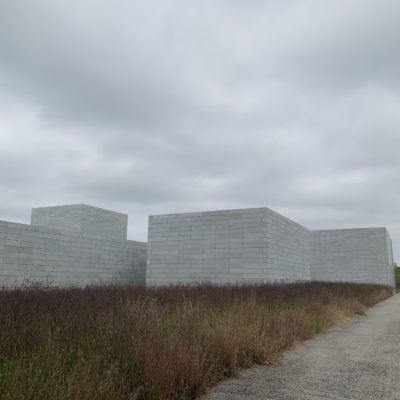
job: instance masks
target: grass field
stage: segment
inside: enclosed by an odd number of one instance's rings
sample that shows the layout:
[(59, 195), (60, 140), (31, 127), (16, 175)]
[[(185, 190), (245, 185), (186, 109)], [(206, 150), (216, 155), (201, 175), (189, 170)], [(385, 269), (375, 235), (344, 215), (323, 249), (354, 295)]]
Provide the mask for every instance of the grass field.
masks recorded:
[(0, 399), (180, 399), (197, 397), (214, 384), (254, 364), (275, 363), (282, 351), (355, 314), (362, 314), (368, 307), (392, 295), (391, 289), (382, 286), (333, 283), (301, 283), (286, 285), (224, 286), (201, 285), (194, 287), (145, 288), (116, 286), (58, 289), (33, 286), (12, 290), (0, 289)]

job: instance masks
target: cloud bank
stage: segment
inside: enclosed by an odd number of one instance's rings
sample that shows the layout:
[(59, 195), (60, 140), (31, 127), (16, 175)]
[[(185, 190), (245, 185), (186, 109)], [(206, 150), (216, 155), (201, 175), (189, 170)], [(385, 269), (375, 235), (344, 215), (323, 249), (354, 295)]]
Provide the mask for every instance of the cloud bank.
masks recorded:
[(247, 207), (268, 206), (311, 228), (387, 226), (393, 239), (396, 257), (400, 250), (400, 158), (400, 52), (399, 1), (391, 0), (282, 1), (250, 2), (214, 0), (199, 2), (172, 1), (70, 1), (66, 2), (2, 0), (0, 6), (0, 219), (28, 222), (30, 207), (81, 202), (130, 213), (129, 238), (146, 240), (148, 214)]

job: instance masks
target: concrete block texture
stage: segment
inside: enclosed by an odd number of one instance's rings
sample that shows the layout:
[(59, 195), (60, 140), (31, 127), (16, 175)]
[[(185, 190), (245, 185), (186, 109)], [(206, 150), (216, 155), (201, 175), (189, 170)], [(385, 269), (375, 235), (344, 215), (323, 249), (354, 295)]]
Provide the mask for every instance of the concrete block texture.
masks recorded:
[(388, 232), (386, 228), (361, 228), (357, 229), (349, 229), (319, 230), (310, 232), (310, 242), (311, 262), (310, 266), (312, 279), (322, 281), (338, 281), (382, 284), (391, 286), (395, 286), (394, 280), (393, 259), (391, 240)]
[(78, 232), (83, 235), (96, 238), (108, 238), (112, 240), (126, 240), (127, 236), (127, 227), (128, 215), (83, 204), (76, 204), (70, 205), (34, 208), (31, 215), (31, 225), (37, 226), (41, 226), (69, 231)]
[(373, 228), (312, 231), (267, 208), (247, 209), (150, 216), (146, 276), (146, 283), (150, 285), (189, 283), (208, 281), (213, 283), (268, 282), (288, 282), (310, 280), (376, 283), (394, 286), (394, 279), (392, 245), (386, 228)]
[(145, 275), (147, 252), (147, 243), (126, 240), (125, 216), (88, 206), (65, 206), (42, 209), (35, 209), (32, 214), (33, 225), (29, 225), (0, 221), (0, 285), (11, 286), (18, 285), (24, 282), (46, 282), (51, 285), (57, 286), (120, 283), (145, 284)]
[(31, 225), (0, 221), (0, 285), (14, 285), (27, 281), (45, 281), (53, 285), (79, 285), (109, 283), (130, 283), (156, 285), (208, 282), (220, 284), (308, 281), (313, 280), (376, 283), (394, 286), (392, 242), (386, 228), (341, 229), (312, 231), (267, 208), (260, 208), (149, 216), (148, 244), (126, 240), (127, 226), (127, 215), (81, 204), (77, 205), (48, 207), (32, 209)]
[(149, 216), (149, 235), (146, 274), (146, 283), (150, 285), (189, 283), (206, 281), (214, 283), (261, 282), (269, 282), (280, 281), (285, 282), (310, 280), (310, 270), (309, 233), (307, 229), (267, 208), (250, 209)]

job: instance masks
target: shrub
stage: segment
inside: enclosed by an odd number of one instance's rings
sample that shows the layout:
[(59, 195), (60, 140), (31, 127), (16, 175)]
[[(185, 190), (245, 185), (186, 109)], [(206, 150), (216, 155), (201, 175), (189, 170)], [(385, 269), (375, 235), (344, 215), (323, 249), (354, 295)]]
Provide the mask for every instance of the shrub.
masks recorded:
[(394, 266), (395, 280), (396, 290), (399, 291), (400, 289), (400, 267), (395, 263), (394, 262)]

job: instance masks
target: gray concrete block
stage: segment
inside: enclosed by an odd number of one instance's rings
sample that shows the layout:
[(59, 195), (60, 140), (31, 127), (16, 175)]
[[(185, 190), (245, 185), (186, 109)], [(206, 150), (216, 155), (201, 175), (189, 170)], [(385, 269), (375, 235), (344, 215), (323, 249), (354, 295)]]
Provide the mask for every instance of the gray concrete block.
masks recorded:
[(94, 238), (96, 239), (107, 238), (111, 240), (126, 240), (127, 230), (127, 225), (128, 215), (82, 204), (70, 205), (49, 207), (33, 208), (31, 216), (31, 225), (42, 227), (55, 228), (69, 232), (78, 232), (83, 236), (87, 238)]
[[(292, 265), (293, 260), (297, 260), (298, 278), (304, 280), (310, 280), (308, 230), (299, 225), (273, 212), (267, 208), (260, 209), (228, 210), (212, 212), (190, 213), (189, 231), (182, 231), (180, 227), (188, 218), (188, 214), (178, 214), (149, 218), (149, 242), (146, 275), (147, 284), (159, 284), (161, 275), (167, 259), (179, 265), (182, 261), (186, 268), (180, 268), (179, 273), (169, 272), (168, 277), (168, 283), (191, 283), (196, 282), (200, 279), (218, 283), (230, 283), (252, 281), (273, 281), (286, 279), (288, 271), (287, 265)], [(179, 234), (180, 246), (171, 245), (171, 239)], [(175, 249), (174, 258), (170, 257), (166, 244)], [(202, 253), (192, 253), (184, 250), (190, 248), (201, 249)], [(202, 265), (201, 274), (197, 273), (193, 268), (195, 264)], [(265, 265), (271, 266), (269, 272), (265, 274)], [(279, 254), (282, 258), (279, 263), (274, 261)], [(276, 232), (271, 236), (271, 226)], [(275, 237), (281, 237), (278, 242), (274, 242)]]
[[(145, 243), (126, 240), (126, 216), (121, 214), (86, 206), (62, 206), (33, 210), (32, 218), (34, 225), (19, 224), (0, 221), (2, 232), (0, 239), (0, 269), (2, 273), (0, 279), (0, 285), (21, 284), (23, 280), (36, 281), (42, 279), (53, 285), (92, 284), (121, 282), (141, 284), (145, 284), (145, 275), (147, 247)], [(71, 213), (71, 221), (68, 221), (68, 213)]]
[(32, 226), (0, 221), (0, 285), (5, 282), (21, 282), (27, 279), (36, 280), (45, 279), (55, 285), (122, 282), (147, 283), (151, 285), (203, 282), (226, 283), (249, 282), (285, 282), (317, 280), (380, 283), (394, 286), (392, 243), (386, 228), (312, 231), (267, 208), (162, 215), (149, 217), (149, 244), (126, 240), (127, 215), (84, 205), (48, 207), (32, 210)]
[(345, 281), (365, 283), (376, 283), (394, 286), (394, 280), (393, 261), (390, 243), (390, 238), (386, 228), (359, 228), (353, 229), (319, 230), (310, 232), (310, 246), (311, 262), (310, 267), (312, 280), (329, 281)]
[[(165, 283), (193, 283), (204, 279), (213, 283), (256, 282), (283, 282), (321, 280), (364, 282), (372, 282), (393, 285), (394, 281), (392, 265), (393, 261), (390, 238), (386, 230), (372, 228), (352, 230), (340, 233), (336, 231), (310, 231), (299, 224), (267, 208), (232, 210), (152, 216), (149, 219), (149, 238), (146, 274), (146, 281), (149, 285)], [(331, 240), (337, 236), (344, 240)], [(197, 249), (201, 251), (194, 252), (187, 249)], [(200, 273), (196, 266), (202, 266)], [(173, 268), (180, 265), (186, 268)]]

